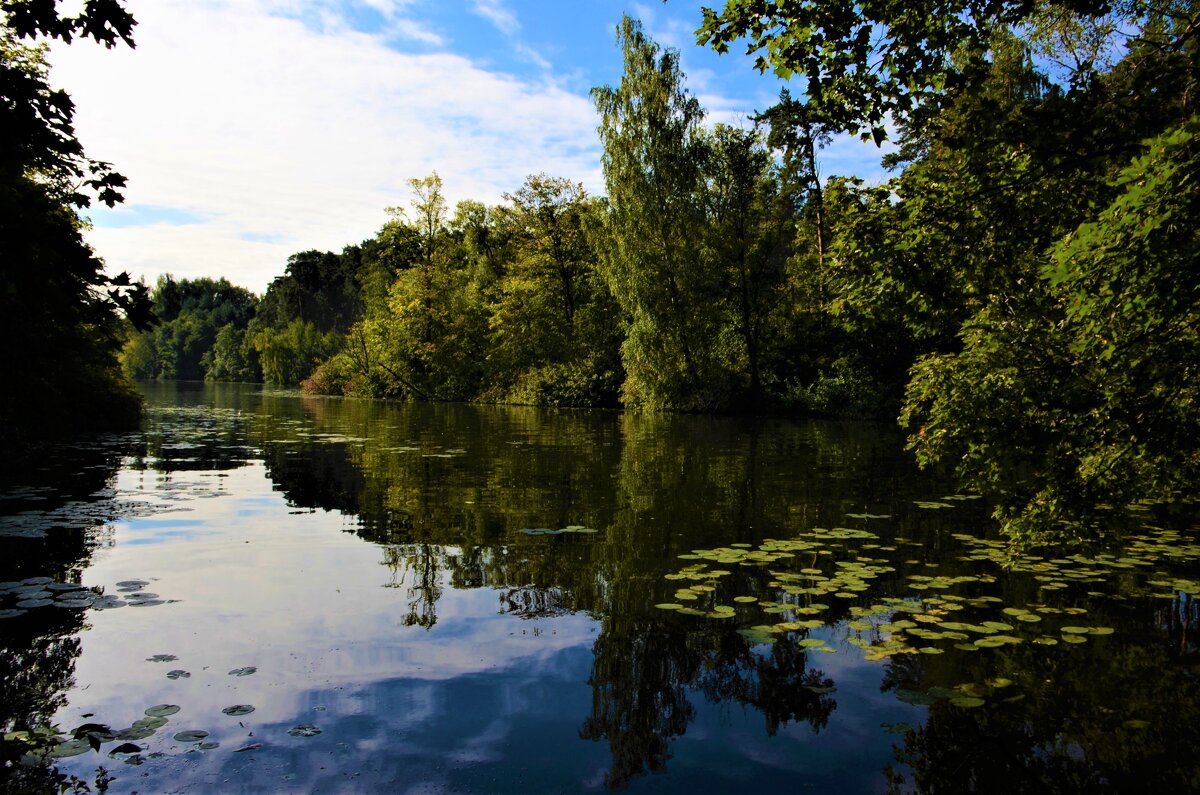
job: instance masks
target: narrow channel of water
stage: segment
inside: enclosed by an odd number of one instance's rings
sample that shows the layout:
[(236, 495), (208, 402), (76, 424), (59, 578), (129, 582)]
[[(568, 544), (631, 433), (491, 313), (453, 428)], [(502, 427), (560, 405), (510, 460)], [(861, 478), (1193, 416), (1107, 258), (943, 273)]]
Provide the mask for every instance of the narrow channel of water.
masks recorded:
[[(1195, 636), (1200, 550), (1193, 534), (1155, 521), (1124, 549), (1006, 561), (980, 502), (916, 472), (895, 429), (884, 426), (316, 399), (243, 385), (149, 384), (145, 430), (54, 448), (0, 490), (0, 700), (5, 787), (38, 786), (57, 770), (112, 792), (574, 792), (620, 788), (686, 792), (795, 791), (1180, 791), (1200, 787), (1200, 683)], [(41, 766), (17, 761), (30, 744), (49, 749)], [(53, 725), (52, 739), (26, 733)]]

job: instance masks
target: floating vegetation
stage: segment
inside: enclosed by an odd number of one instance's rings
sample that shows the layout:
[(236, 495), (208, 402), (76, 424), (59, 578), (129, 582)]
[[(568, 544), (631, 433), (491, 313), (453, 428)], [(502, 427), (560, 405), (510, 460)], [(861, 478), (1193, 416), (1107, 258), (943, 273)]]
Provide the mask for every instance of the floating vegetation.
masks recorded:
[(255, 707), (247, 704), (239, 704), (222, 709), (223, 714), (231, 716), (241, 716), (255, 712)]
[(201, 730), (184, 730), (173, 735), (173, 739), (178, 742), (189, 743), (196, 743), (201, 741), (208, 736), (208, 732)]
[(115, 591), (121, 595), (104, 593), (103, 587), (87, 587), (76, 583), (56, 581), (48, 577), (32, 577), (24, 580), (0, 583), (0, 603), (12, 599), (12, 607), (0, 607), (0, 619), (20, 617), (30, 611), (51, 607), (68, 610), (107, 610), (130, 606), (151, 606), (168, 603), (175, 600), (163, 600), (154, 594), (139, 591), (149, 583), (143, 580), (127, 580), (116, 584)]
[(288, 735), (296, 737), (312, 737), (319, 734), (323, 731), (316, 726), (311, 724), (300, 724), (287, 731)]
[(191, 678), (191, 673), (185, 670), (179, 669), (175, 669), (168, 672), (166, 675), (168, 679), (176, 680), (182, 678)]
[(171, 654), (156, 654), (146, 660), (150, 662), (169, 662), (178, 660), (178, 656)]
[[(738, 633), (752, 645), (777, 643), (783, 638), (805, 650), (832, 653), (839, 651), (809, 633), (819, 628), (845, 629), (845, 645), (858, 649), (867, 661), (881, 661), (901, 655), (986, 654), (1025, 645), (1056, 654), (1115, 633), (1115, 628), (1081, 618), (1107, 599), (1117, 603), (1136, 598), (1188, 598), (1200, 596), (1200, 579), (1171, 574), (1168, 567), (1200, 561), (1200, 544), (1180, 533), (1152, 527), (1127, 539), (1123, 549), (1089, 554), (1013, 557), (1006, 542), (960, 533), (951, 535), (961, 546), (938, 551), (940, 560), (918, 561), (900, 549), (914, 543), (901, 536), (890, 542), (865, 529), (814, 528), (789, 539), (767, 539), (755, 546), (739, 542), (710, 549), (695, 549), (678, 556), (686, 565), (664, 576), (676, 588), (671, 598), (655, 606), (685, 616), (739, 621)], [(924, 705), (944, 701), (968, 710), (988, 704), (998, 690), (1015, 687), (1012, 679), (994, 677), (985, 684), (969, 684), (947, 693), (897, 691), (897, 697)], [(951, 495), (939, 501), (915, 501), (917, 508), (948, 510), (977, 495)], [(1006, 601), (999, 594), (1022, 593), (1027, 599)], [(887, 518), (865, 513), (847, 515), (858, 519)], [(1019, 691), (1000, 700), (1025, 698)]]
[(568, 534), (572, 533), (581, 534), (593, 534), (598, 532), (597, 530), (580, 525), (569, 525), (561, 529), (541, 528), (523, 528), (518, 531), (523, 534), (539, 536)]
[(109, 756), (114, 756), (122, 754), (136, 754), (146, 749), (131, 742), (126, 742), (115, 747), (109, 751)]
[(178, 713), (181, 709), (178, 705), (164, 704), (160, 704), (149, 708), (145, 710), (144, 714), (149, 717), (156, 718), (164, 718)]
[(256, 673), (257, 669), (255, 666), (247, 666), (234, 669), (229, 671), (227, 675), (242, 677), (251, 675)]

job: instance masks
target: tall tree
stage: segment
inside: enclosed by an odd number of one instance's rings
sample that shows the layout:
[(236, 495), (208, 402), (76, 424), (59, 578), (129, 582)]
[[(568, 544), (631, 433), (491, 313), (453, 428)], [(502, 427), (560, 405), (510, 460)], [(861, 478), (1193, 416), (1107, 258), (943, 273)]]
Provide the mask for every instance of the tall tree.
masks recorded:
[(74, 107), (66, 93), (50, 88), (44, 45), (33, 47), (25, 43), (52, 37), (68, 42), (76, 35), (91, 37), (111, 47), (122, 41), (132, 46), (133, 19), (116, 0), (86, 2), (76, 16), (61, 16), (56, 3), (11, 1), (0, 3), (0, 257), (6, 273), (0, 290), (0, 331), (6, 343), (5, 374), (14, 386), (0, 393), (0, 436), (7, 440), (58, 430), (137, 421), (139, 399), (121, 374), (115, 358), (121, 344), (115, 311), (123, 309), (134, 323), (143, 326), (151, 321), (147, 291), (124, 274), (107, 277), (101, 261), (83, 240), (80, 213), (94, 197), (110, 206), (119, 201), (124, 179), (106, 163), (87, 158), (73, 128)]
[(748, 382), (745, 387), (751, 411), (763, 404), (765, 347), (782, 332), (777, 315), (784, 297), (786, 266), (794, 237), (796, 204), (758, 129), (740, 129), (720, 124), (711, 132), (708, 158), (705, 164), (706, 231), (709, 266), (725, 276), (724, 289), (731, 308), (730, 323), (741, 343), (740, 370)]
[(512, 205), (505, 209), (511, 244), (511, 255), (489, 305), (489, 365), (495, 380), (491, 398), (526, 403), (564, 405), (614, 404), (619, 368), (614, 320), (617, 310), (597, 270), (595, 256), (585, 231), (587, 220), (597, 212), (597, 203), (588, 197), (581, 184), (540, 174), (528, 177), (520, 189), (504, 196)]
[(624, 73), (619, 87), (595, 87), (591, 93), (601, 118), (599, 131), (604, 150), (602, 160), (609, 205), (596, 242), (602, 273), (621, 309), (626, 337), (621, 350), (627, 375), (622, 394), (626, 404), (658, 408), (709, 409), (726, 405), (731, 389), (729, 338), (720, 334), (727, 327), (721, 274), (704, 266), (702, 241), (705, 218), (703, 166), (708, 148), (702, 129), (703, 109), (684, 87), (677, 51), (661, 47), (645, 35), (640, 24), (626, 16), (618, 27), (617, 40), (624, 56)]

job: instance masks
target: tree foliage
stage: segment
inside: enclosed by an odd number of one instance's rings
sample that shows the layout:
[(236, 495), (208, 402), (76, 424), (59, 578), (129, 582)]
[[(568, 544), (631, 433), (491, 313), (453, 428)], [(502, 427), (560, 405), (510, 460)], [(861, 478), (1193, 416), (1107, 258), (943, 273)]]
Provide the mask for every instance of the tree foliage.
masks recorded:
[[(816, 115), (837, 127), (881, 142), (887, 135), (885, 126), (889, 118), (901, 119), (920, 109), (936, 108), (946, 96), (969, 83), (970, 68), (983, 64), (994, 30), (1030, 22), (1041, 6), (1020, 0), (952, 0), (934, 3), (898, 3), (887, 0), (867, 0), (853, 3), (810, 0), (727, 0), (721, 12), (705, 7), (703, 23), (698, 32), (698, 42), (725, 53), (734, 41), (745, 38), (747, 54), (756, 54), (756, 67), (788, 79), (794, 75), (804, 79), (807, 104)], [(1113, 5), (1105, 0), (1068, 0), (1053, 5), (1073, 18), (1096, 18), (1108, 15)]]
[(1055, 243), (1043, 261), (1037, 293), (1021, 301), (994, 301), (965, 326), (963, 352), (927, 357), (915, 369), (903, 418), (918, 429), (911, 443), (922, 462), (952, 460), (964, 481), (999, 496), (998, 514), (1013, 535), (1023, 540), (1059, 537), (1091, 538), (1115, 528), (1112, 510), (1146, 499), (1171, 500), (1194, 493), (1200, 460), (1200, 422), (1196, 410), (1200, 389), (1200, 293), (1193, 274), (1200, 249), (1197, 227), (1200, 168), (1200, 121), (1193, 119), (1148, 142), (1146, 151), (1112, 181), (1119, 194), (1101, 213)]
[(0, 398), (0, 433), (7, 440), (78, 428), (136, 422), (140, 400), (120, 373), (116, 359), (121, 331), (116, 312), (121, 309), (136, 326), (144, 327), (151, 321), (147, 291), (124, 274), (109, 276), (82, 236), (84, 222), (77, 213), (95, 198), (111, 206), (120, 200), (124, 179), (106, 163), (86, 157), (73, 127), (74, 106), (65, 92), (50, 88), (44, 44), (33, 43), (51, 36), (68, 42), (76, 35), (89, 36), (112, 47), (120, 39), (131, 45), (132, 18), (116, 0), (87, 2), (76, 16), (60, 16), (56, 2), (10, 2), (1, 3), (0, 46), (0, 257), (6, 273), (0, 292), (0, 327), (9, 355), (5, 357), (6, 376), (13, 385)]

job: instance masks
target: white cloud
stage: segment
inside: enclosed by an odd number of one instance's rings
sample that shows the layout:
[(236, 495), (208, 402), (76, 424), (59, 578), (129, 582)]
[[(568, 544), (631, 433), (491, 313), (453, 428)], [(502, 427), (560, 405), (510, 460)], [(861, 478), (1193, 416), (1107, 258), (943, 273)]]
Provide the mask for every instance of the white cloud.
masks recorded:
[(284, 4), (268, 0), (202, 4), (189, 0), (161, 0), (136, 9), (138, 48), (107, 51), (80, 43), (54, 50), (52, 81), (68, 90), (77, 104), (77, 130), (90, 156), (111, 161), (129, 178), (128, 205), (164, 207), (202, 220), (192, 224), (95, 228), (88, 237), (113, 270), (129, 270), (152, 281), (161, 273), (222, 276), (258, 291), (283, 270), (287, 254), (310, 248), (335, 250), (373, 235), (385, 218), (384, 207), (408, 202), (407, 178), (439, 171), (451, 202), (470, 197), (491, 203), (518, 186), (527, 174), (544, 171), (584, 181), (592, 191), (601, 187), (595, 114), (587, 97), (564, 90), (551, 82), (531, 83), (482, 69), (464, 57), (447, 53), (404, 54), (384, 46), (384, 36), (355, 32), (345, 25), (314, 30), (293, 18), (274, 15)]
[(520, 57), (541, 69), (546, 70), (550, 70), (552, 66), (551, 62), (534, 49), (526, 45), (521, 44), (517, 44), (514, 49)]
[(513, 36), (520, 30), (520, 25), (515, 15), (504, 6), (503, 0), (475, 0), (473, 7), (474, 12), (490, 21), (499, 30), (506, 35)]

